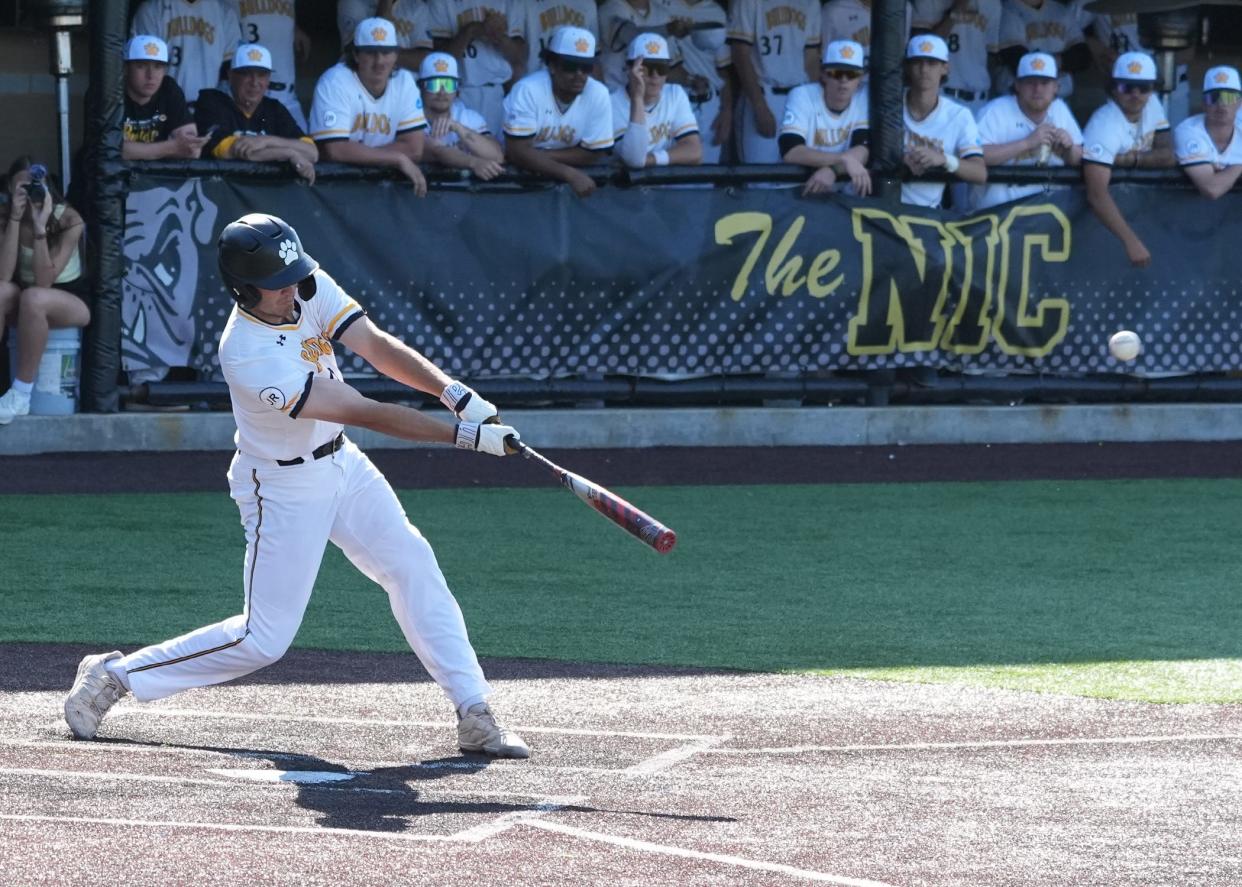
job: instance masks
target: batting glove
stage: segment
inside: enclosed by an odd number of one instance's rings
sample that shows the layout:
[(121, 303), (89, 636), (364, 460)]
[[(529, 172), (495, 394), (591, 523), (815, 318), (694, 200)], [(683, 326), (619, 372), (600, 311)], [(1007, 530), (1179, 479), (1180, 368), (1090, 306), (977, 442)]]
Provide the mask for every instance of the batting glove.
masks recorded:
[(457, 448), (471, 450), (497, 456), (505, 456), (517, 451), (506, 447), (505, 440), (510, 436), (516, 440), (520, 440), (520, 435), (515, 428), (506, 425), (490, 423), (484, 424), (463, 421), (457, 424), (455, 442)]
[(452, 381), (439, 396), (440, 402), (464, 422), (481, 423), (498, 415), (497, 407), (483, 398), (471, 388), (458, 381)]

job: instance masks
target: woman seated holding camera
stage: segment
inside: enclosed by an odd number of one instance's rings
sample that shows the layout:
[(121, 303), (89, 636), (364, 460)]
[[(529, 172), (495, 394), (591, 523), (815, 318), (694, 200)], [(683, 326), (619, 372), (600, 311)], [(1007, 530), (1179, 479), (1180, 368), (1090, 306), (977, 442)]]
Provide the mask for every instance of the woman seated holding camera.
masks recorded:
[(12, 386), (0, 399), (0, 426), (29, 411), (31, 391), (51, 328), (85, 327), (90, 320), (84, 271), (79, 251), (83, 222), (78, 212), (64, 202), (46, 177), (46, 168), (24, 155), (13, 162), (7, 177), (7, 201), (0, 238), (0, 336), (8, 319), (17, 318), (17, 359)]

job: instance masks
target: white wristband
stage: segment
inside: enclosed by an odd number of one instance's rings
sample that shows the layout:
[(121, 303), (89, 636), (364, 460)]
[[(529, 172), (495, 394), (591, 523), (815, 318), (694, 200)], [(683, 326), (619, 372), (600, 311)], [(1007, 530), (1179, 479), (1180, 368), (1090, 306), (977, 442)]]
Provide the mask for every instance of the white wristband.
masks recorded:
[(944, 169), (951, 174), (956, 173), (959, 168), (960, 164), (959, 158), (955, 155), (945, 153)]
[(665, 150), (657, 150), (652, 153), (656, 166), (665, 166), (669, 165), (669, 153)]
[(461, 422), (457, 426), (455, 432), (455, 444), (456, 448), (471, 450), (473, 451), (477, 449), (479, 440), (479, 423)]
[(454, 380), (446, 386), (439, 399), (444, 406), (455, 413), (458, 412), (458, 403), (463, 399), (473, 394), (471, 389), (458, 381)]

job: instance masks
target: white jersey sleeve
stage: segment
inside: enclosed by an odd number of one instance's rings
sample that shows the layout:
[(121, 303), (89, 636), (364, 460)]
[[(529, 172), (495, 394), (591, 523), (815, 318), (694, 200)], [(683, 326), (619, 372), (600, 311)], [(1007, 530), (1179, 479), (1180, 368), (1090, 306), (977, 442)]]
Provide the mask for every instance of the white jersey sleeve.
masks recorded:
[(805, 143), (810, 144), (814, 127), (815, 110), (813, 103), (822, 100), (822, 88), (817, 84), (806, 84), (792, 90), (787, 99), (779, 135), (791, 134), (801, 137)]
[(534, 137), (538, 132), (541, 118), (540, 81), (548, 76), (546, 70), (520, 79), (504, 100), (505, 114), (503, 129), (505, 135), (519, 138)]
[(313, 97), (309, 122), (309, 136), (317, 142), (350, 139), (355, 115), (353, 90), (348, 82), (353, 73), (342, 63), (338, 63), (324, 72), (317, 83)]
[(671, 141), (699, 132), (697, 119), (691, 106), (688, 94), (682, 86), (677, 84), (670, 84), (665, 86), (665, 94), (669, 95), (670, 105)]
[(610, 148), (614, 145), (612, 111), (609, 93), (605, 86), (592, 78), (588, 78), (586, 87), (575, 103), (583, 102), (582, 116), (577, 121), (579, 128), (578, 145), (588, 150), (601, 150)]

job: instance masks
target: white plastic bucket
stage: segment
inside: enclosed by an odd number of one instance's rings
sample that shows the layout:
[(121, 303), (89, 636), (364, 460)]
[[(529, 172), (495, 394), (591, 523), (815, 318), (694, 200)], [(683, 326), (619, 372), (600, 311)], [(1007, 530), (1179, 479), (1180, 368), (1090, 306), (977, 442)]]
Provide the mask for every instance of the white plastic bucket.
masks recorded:
[[(76, 328), (50, 329), (47, 344), (38, 368), (31, 397), (30, 413), (36, 415), (68, 415), (76, 412), (81, 334), (81, 330)], [(16, 372), (18, 354), (17, 329), (12, 329), (9, 334), (9, 348), (10, 378)]]

